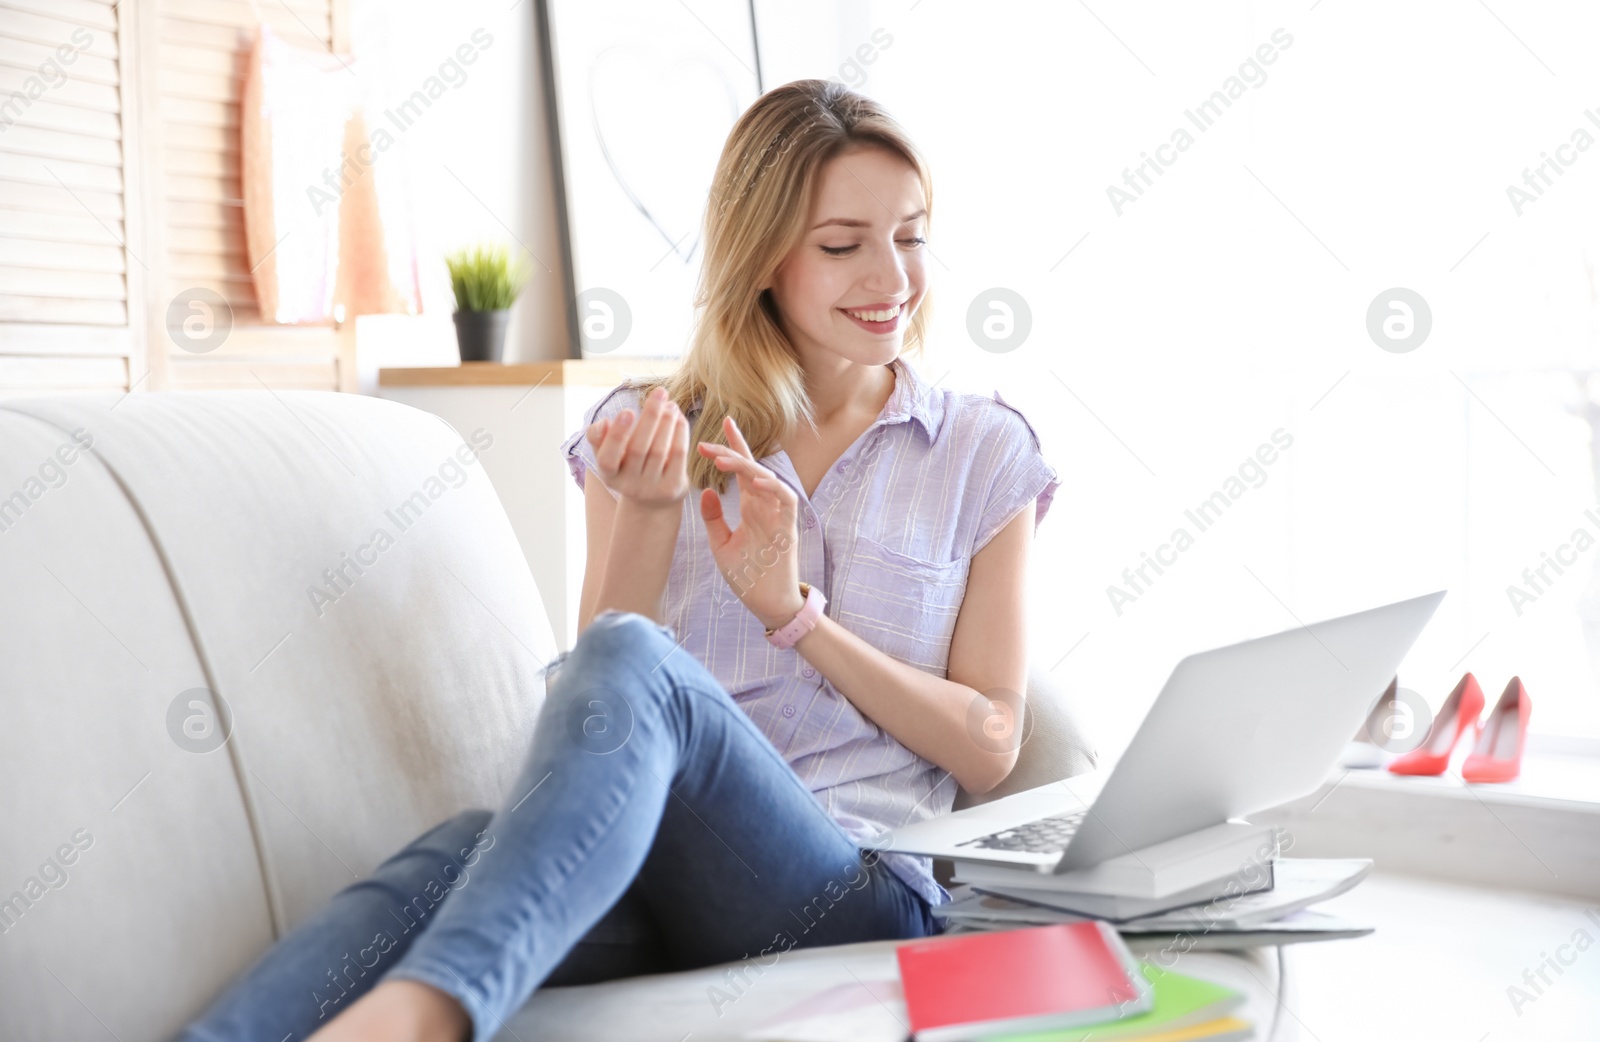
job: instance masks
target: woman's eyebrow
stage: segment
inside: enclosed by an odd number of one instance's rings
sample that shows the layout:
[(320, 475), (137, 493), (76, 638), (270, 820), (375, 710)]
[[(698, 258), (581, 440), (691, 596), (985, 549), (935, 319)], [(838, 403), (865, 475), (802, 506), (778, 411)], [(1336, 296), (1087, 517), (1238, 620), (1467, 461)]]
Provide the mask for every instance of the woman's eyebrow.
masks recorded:
[[(825, 220), (814, 226), (811, 230), (815, 230), (832, 225), (839, 225), (849, 227), (870, 227), (870, 222), (852, 218), (836, 217)], [(904, 224), (910, 222), (926, 215), (926, 209), (922, 209), (901, 219), (899, 223)]]

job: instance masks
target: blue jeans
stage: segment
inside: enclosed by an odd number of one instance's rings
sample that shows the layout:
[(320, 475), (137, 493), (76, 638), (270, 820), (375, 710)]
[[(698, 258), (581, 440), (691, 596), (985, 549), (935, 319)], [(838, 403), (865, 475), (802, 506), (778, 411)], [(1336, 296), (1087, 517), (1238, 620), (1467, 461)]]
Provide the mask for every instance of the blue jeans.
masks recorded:
[(547, 694), (527, 759), (507, 802), (497, 813), (466, 811), (427, 831), (280, 940), (179, 1037), (185, 1042), (304, 1039), (382, 979), (421, 980), (456, 997), (470, 1016), (477, 1042), (489, 1040), (540, 984), (567, 985), (751, 959), (761, 968), (792, 948), (932, 935), (940, 930), (924, 899), (850, 839), (714, 677), (676, 643), (671, 630), (638, 613), (604, 612), (547, 671)]

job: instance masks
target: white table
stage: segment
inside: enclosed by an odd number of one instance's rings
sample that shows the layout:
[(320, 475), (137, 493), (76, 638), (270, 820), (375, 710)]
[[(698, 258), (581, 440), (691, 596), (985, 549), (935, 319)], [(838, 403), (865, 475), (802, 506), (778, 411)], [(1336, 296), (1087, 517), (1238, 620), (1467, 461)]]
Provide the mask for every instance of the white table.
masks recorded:
[[(889, 941), (791, 951), (758, 975), (747, 970), (748, 987), (732, 1002), (714, 1003), (711, 988), (732, 991), (725, 974), (732, 964), (679, 973), (654, 975), (579, 987), (541, 989), (495, 1038), (494, 1042), (681, 1042), (730, 1042), (805, 998), (841, 983), (876, 989), (898, 978), (893, 949), (901, 942)], [(1189, 952), (1163, 964), (1171, 969), (1236, 988), (1248, 997), (1239, 1015), (1256, 1024), (1256, 1042), (1267, 1042), (1278, 992), (1276, 949), (1259, 949), (1242, 952)], [(1274, 1042), (1298, 1042), (1292, 1019), (1285, 1017)], [(1157, 950), (1134, 948), (1136, 954), (1153, 957)], [(1285, 995), (1289, 1007), (1296, 1003), (1292, 989)], [(901, 1015), (892, 1009), (884, 1016)]]

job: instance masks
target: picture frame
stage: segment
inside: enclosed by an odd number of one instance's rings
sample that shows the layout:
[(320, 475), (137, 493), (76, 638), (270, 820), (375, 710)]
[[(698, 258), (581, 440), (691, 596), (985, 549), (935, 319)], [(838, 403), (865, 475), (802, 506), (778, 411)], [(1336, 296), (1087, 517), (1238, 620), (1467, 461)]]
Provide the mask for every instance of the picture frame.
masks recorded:
[(720, 151), (736, 119), (763, 91), (753, 0), (697, 0), (693, 6), (638, 0), (609, 0), (604, 5), (575, 0), (536, 0), (555, 188), (561, 261), (568, 279), (568, 357), (680, 357), (690, 343), (706, 199)]

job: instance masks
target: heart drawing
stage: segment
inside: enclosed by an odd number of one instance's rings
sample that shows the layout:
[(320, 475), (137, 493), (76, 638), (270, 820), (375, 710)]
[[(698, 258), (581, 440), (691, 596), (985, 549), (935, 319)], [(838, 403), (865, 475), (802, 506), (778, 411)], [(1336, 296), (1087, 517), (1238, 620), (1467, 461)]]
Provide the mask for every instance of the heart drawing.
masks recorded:
[(738, 91), (726, 70), (705, 55), (694, 53), (669, 54), (631, 44), (618, 44), (600, 51), (589, 67), (589, 91), (593, 134), (604, 161), (634, 208), (660, 235), (671, 253), (689, 265), (700, 243), (702, 210), (723, 144), (740, 110)]

